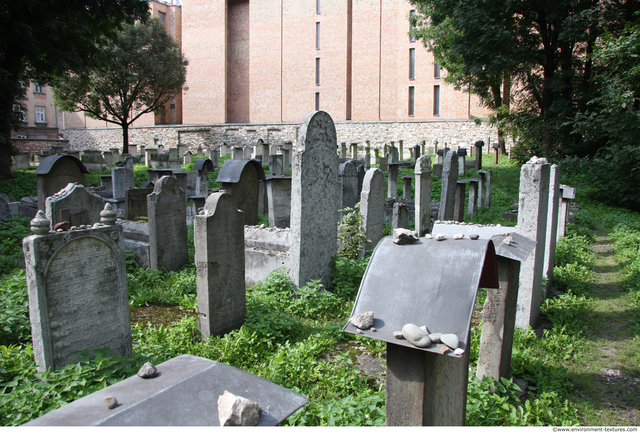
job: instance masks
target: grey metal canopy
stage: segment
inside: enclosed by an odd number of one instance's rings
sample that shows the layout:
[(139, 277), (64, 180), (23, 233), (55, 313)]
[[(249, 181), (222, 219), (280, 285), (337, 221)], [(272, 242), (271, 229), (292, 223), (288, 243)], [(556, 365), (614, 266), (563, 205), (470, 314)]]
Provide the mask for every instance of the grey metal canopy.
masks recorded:
[[(393, 332), (402, 330), (403, 326), (410, 323), (428, 328), (431, 333), (456, 334), (460, 342), (460, 348), (467, 350), (470, 325), (476, 294), (479, 287), (499, 288), (494, 243), (489, 239), (472, 240), (468, 238), (455, 241), (451, 235), (442, 241), (423, 238), (412, 244), (398, 245), (393, 242), (391, 237), (385, 237), (375, 248), (362, 280), (351, 317), (369, 311), (374, 313), (374, 332), (370, 329), (359, 332), (349, 321), (342, 330), (354, 334), (363, 333), (368, 337), (394, 344), (431, 352), (440, 353), (442, 344), (433, 344), (426, 348), (417, 348), (404, 339), (394, 339)], [(449, 351), (448, 356), (460, 357)]]
[(199, 159), (195, 161), (194, 166), (193, 165), (194, 170), (200, 171), (204, 169), (202, 168), (207, 168), (209, 172), (214, 170), (214, 165), (212, 161), (209, 159), (205, 158), (203, 159)]
[(258, 173), (259, 180), (265, 180), (265, 174), (261, 164), (257, 160), (241, 159), (230, 159), (225, 162), (221, 168), (216, 182), (229, 183), (235, 183), (239, 182), (241, 176), (245, 166), (248, 164), (254, 165)]
[(52, 155), (44, 158), (39, 164), (35, 171), (35, 174), (48, 174), (51, 169), (55, 164), (59, 160), (63, 158), (69, 158), (75, 162), (82, 173), (89, 173), (89, 172), (81, 161), (77, 158), (71, 155)]

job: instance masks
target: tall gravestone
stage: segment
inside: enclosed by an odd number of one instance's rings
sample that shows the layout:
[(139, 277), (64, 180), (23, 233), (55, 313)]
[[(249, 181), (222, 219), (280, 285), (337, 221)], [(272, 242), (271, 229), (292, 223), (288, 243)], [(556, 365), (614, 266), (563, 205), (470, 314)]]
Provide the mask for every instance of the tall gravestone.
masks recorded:
[(107, 203), (98, 223), (85, 229), (60, 232), (49, 232), (51, 223), (41, 210), (31, 224), (34, 235), (23, 239), (23, 250), (25, 258), (33, 348), (38, 371), (60, 368), (69, 363), (76, 362), (80, 357), (76, 352), (110, 348), (116, 355), (129, 356), (132, 351), (123, 231), (121, 225), (115, 225), (116, 214)]
[(133, 169), (133, 161), (130, 157), (126, 159), (124, 166), (118, 167), (114, 167), (111, 169), (112, 183), (113, 198), (117, 200), (124, 200), (126, 189), (135, 188), (135, 179)]
[(257, 225), (259, 202), (259, 198), (260, 180), (266, 179), (261, 165), (256, 160), (241, 159), (243, 160), (230, 160), (226, 162), (220, 170), (218, 177), (216, 181), (222, 183), (222, 189), (231, 194), (236, 204), (236, 207), (244, 213), (245, 225)]
[(438, 215), (438, 219), (448, 221), (453, 219), (458, 173), (458, 159), (456, 151), (450, 151), (445, 154), (443, 166), (441, 195), (440, 206)]
[(539, 315), (542, 290), (542, 282), (544, 266), (545, 247), (548, 207), (550, 167), (546, 159), (534, 157), (521, 167), (518, 216), (518, 233), (537, 242), (535, 249), (521, 266), (518, 297), (518, 304), (516, 316), (516, 326), (520, 327), (533, 326)]
[(362, 216), (362, 228), (371, 242), (365, 243), (365, 250), (369, 250), (374, 248), (383, 236), (384, 220), (384, 210), (385, 196), (384, 175), (380, 169), (372, 168), (366, 171), (361, 195), (360, 208), (360, 212)]
[(555, 262), (556, 243), (557, 238), (560, 192), (560, 178), (561, 174), (558, 165), (554, 164), (550, 166), (550, 176), (549, 193), (548, 210), (546, 234), (545, 247), (545, 260), (543, 273), (546, 278), (545, 294), (549, 296), (553, 283), (553, 270)]
[(134, 220), (140, 218), (146, 219), (148, 216), (147, 201), (147, 196), (153, 192), (153, 187), (148, 187), (146, 188), (131, 188), (126, 190), (125, 195), (125, 220)]
[(149, 245), (150, 267), (157, 270), (177, 271), (188, 261), (187, 228), (186, 219), (185, 192), (178, 187), (177, 179), (170, 176), (163, 176), (155, 183), (153, 192), (147, 196), (148, 221), (149, 229)]
[(337, 143), (335, 126), (329, 114), (322, 111), (313, 111), (305, 116), (299, 130), (297, 143), (294, 151), (292, 169), (291, 239), (290, 256), (290, 276), (295, 286), (301, 286), (313, 279), (319, 279), (325, 287), (329, 287), (331, 270), (330, 264), (337, 251), (337, 227), (339, 192), (338, 169), (338, 158), (335, 151)]
[(402, 228), (407, 229), (408, 227), (408, 211), (407, 207), (404, 203), (396, 201), (393, 206), (392, 223), (392, 229)]
[(236, 208), (235, 203), (230, 194), (219, 192), (210, 195), (205, 204), (202, 215), (196, 215), (194, 219), (194, 234), (197, 294), (199, 329), (203, 338), (224, 334), (241, 327), (244, 322), (246, 314), (245, 267), (244, 244), (244, 219), (241, 211)]
[(427, 234), (430, 226), (431, 210), (431, 189), (432, 173), (431, 166), (432, 164), (430, 155), (423, 155), (417, 159), (414, 171), (415, 177), (415, 219), (414, 217), (416, 231), (420, 237)]
[(53, 225), (63, 221), (68, 221), (73, 226), (88, 225), (98, 221), (104, 206), (104, 200), (99, 196), (90, 192), (82, 185), (70, 183), (51, 197), (47, 197), (45, 206), (47, 218), (51, 221)]
[(355, 161), (349, 159), (349, 161), (339, 164), (339, 169), (338, 173), (340, 184), (340, 209), (353, 208), (356, 204), (358, 200), (358, 170)]

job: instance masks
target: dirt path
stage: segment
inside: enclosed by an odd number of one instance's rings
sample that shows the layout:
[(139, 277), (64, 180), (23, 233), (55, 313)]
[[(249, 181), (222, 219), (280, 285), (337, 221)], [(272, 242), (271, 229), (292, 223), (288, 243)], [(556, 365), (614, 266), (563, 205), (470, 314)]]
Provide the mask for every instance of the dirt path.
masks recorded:
[(611, 240), (605, 231), (595, 232), (597, 242), (592, 247), (595, 254), (594, 271), (594, 285), (590, 295), (593, 300), (593, 314), (589, 321), (590, 340), (595, 344), (585, 353), (584, 359), (578, 361), (578, 369), (583, 371), (582, 389), (584, 396), (593, 406), (595, 418), (588, 421), (592, 425), (638, 425), (640, 413), (640, 367), (637, 363), (638, 355), (633, 353), (640, 348), (640, 342), (634, 341), (631, 329), (634, 319), (634, 307), (630, 300), (621, 275), (620, 268), (615, 259), (615, 253)]

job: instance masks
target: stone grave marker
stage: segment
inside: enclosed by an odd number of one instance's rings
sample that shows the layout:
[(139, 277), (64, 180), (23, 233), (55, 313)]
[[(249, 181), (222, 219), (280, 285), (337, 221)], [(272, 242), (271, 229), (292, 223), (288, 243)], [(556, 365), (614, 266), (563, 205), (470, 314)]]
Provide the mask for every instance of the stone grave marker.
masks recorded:
[(41, 210), (31, 224), (34, 235), (23, 239), (23, 249), (25, 257), (33, 347), (38, 372), (50, 368), (55, 370), (80, 359), (76, 351), (95, 350), (107, 347), (118, 355), (127, 356), (132, 353), (131, 329), (129, 319), (129, 310), (124, 245), (122, 227), (115, 224), (116, 214), (107, 203), (100, 222), (86, 229), (49, 233), (50, 223)]
[(244, 219), (241, 211), (236, 208), (234, 200), (231, 195), (223, 192), (218, 192), (210, 195), (205, 204), (202, 215), (194, 216), (194, 232), (198, 314), (199, 320), (199, 329), (203, 338), (224, 334), (241, 327), (244, 322), (246, 314), (245, 267), (244, 244)]
[(96, 172), (104, 170), (107, 166), (105, 162), (104, 158), (100, 151), (96, 150), (84, 150), (81, 160), (86, 169), (90, 172)]
[(406, 205), (402, 202), (396, 201), (393, 206), (392, 227), (394, 229), (400, 228), (404, 228), (404, 229), (408, 228), (408, 210)]
[(186, 201), (185, 192), (178, 187), (177, 181), (174, 177), (163, 176), (155, 183), (153, 192), (147, 196), (148, 221), (149, 229), (149, 245), (150, 267), (157, 270), (178, 271), (188, 260), (187, 230), (186, 217)]
[(147, 196), (153, 192), (153, 187), (149, 187), (145, 188), (130, 188), (125, 191), (125, 220), (134, 220), (138, 218), (147, 218), (148, 214), (147, 203)]
[(335, 126), (329, 114), (322, 111), (314, 111), (306, 114), (298, 131), (298, 140), (293, 154), (292, 179), (290, 274), (293, 284), (299, 287), (314, 279), (318, 279), (326, 287), (330, 287), (331, 261), (337, 252), (337, 226), (339, 194), (338, 165), (338, 158), (335, 151), (337, 143)]
[(240, 160), (228, 160), (221, 168), (216, 181), (222, 183), (221, 189), (229, 193), (233, 198), (237, 208), (243, 212), (245, 221), (244, 225), (257, 225), (259, 202), (259, 195), (260, 181), (265, 179), (264, 171), (261, 165), (255, 160), (242, 159)]
[(431, 159), (430, 155), (423, 155), (417, 159), (414, 170), (415, 178), (415, 227), (419, 237), (421, 237), (427, 234), (430, 226), (431, 212), (431, 184), (432, 178), (431, 163)]
[(358, 201), (358, 172), (356, 164), (354, 160), (349, 160), (346, 162), (340, 163), (338, 173), (340, 184), (340, 209), (351, 208), (355, 207), (355, 206)]
[(360, 208), (360, 212), (362, 216), (362, 227), (370, 241), (365, 243), (365, 251), (373, 249), (383, 236), (384, 220), (384, 210), (385, 196), (384, 175), (380, 169), (372, 168), (366, 171), (361, 195)]
[(546, 241), (546, 229), (547, 225), (550, 167), (546, 159), (534, 157), (521, 167), (518, 214), (518, 233), (538, 243), (528, 259), (521, 264), (518, 299), (518, 306), (516, 318), (516, 326), (520, 327), (533, 326), (539, 316)]
[(124, 200), (126, 189), (135, 188), (135, 180), (133, 168), (133, 159), (128, 156), (123, 166), (115, 167), (111, 169), (112, 184), (113, 198), (117, 200)]
[(283, 155), (277, 155), (272, 153), (269, 157), (269, 171), (272, 176), (284, 176), (284, 166)]
[(557, 164), (552, 164), (550, 168), (549, 198), (545, 246), (545, 260), (543, 274), (546, 279), (545, 291), (545, 295), (549, 297), (553, 284), (553, 270), (555, 262), (555, 258), (557, 235), (560, 192), (560, 181), (561, 171)]
[(47, 198), (45, 206), (47, 218), (51, 221), (53, 225), (63, 221), (69, 221), (72, 226), (89, 225), (100, 220), (100, 213), (104, 207), (104, 202), (102, 198), (96, 194), (87, 190), (83, 185), (75, 184), (70, 183), (64, 188), (52, 196)]
[(207, 197), (209, 194), (209, 173), (213, 171), (215, 167), (212, 160), (208, 159), (198, 159), (194, 164), (194, 168), (198, 173), (196, 178), (195, 187), (195, 195), (198, 196)]
[(45, 211), (45, 206), (46, 198), (53, 195), (65, 187), (70, 183), (77, 183), (83, 185), (85, 184), (84, 174), (89, 172), (77, 158), (67, 155), (53, 155), (44, 158), (35, 170), (37, 177), (37, 187), (38, 209)]
[(442, 180), (442, 184), (440, 206), (438, 216), (438, 220), (452, 220), (455, 202), (455, 198), (458, 175), (458, 159), (455, 151), (450, 151), (446, 153), (443, 165)]
[(269, 227), (286, 228), (290, 226), (291, 206), (291, 177), (267, 176), (266, 181), (267, 198), (269, 222)]

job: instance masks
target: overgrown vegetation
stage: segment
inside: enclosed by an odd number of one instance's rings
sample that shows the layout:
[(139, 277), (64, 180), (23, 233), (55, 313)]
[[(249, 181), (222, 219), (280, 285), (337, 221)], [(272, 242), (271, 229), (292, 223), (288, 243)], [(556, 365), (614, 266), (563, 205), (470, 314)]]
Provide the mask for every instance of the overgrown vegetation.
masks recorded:
[[(385, 382), (359, 371), (357, 356), (361, 354), (379, 358), (384, 366), (384, 343), (340, 331), (349, 316), (368, 258), (336, 257), (333, 263), (332, 288), (324, 288), (315, 280), (296, 290), (283, 270), (275, 272), (247, 291), (247, 320), (241, 328), (223, 336), (200, 341), (196, 317), (185, 314), (181, 321), (166, 324), (132, 323), (134, 355), (127, 358), (106, 356), (105, 351), (55, 372), (36, 373), (30, 341), (30, 328), (24, 270), (11, 266), (1, 275), (0, 318), (0, 424), (19, 425), (61, 405), (135, 374), (140, 364), (148, 360), (156, 364), (178, 355), (188, 353), (229, 364), (301, 393), (308, 398), (309, 403), (286, 420), (285, 425), (310, 426), (385, 425)], [(594, 355), (594, 337), (604, 327), (598, 315), (604, 301), (596, 297), (595, 257), (592, 251), (595, 230), (610, 229), (621, 274), (622, 301), (630, 316), (626, 351), (629, 361), (621, 369), (632, 378), (639, 377), (640, 354), (640, 218), (636, 213), (607, 207), (578, 196), (582, 210), (574, 209), (574, 223), (569, 225), (567, 236), (558, 242), (554, 278), (558, 292), (541, 304), (542, 327), (516, 330), (513, 347), (511, 380), (476, 379), (475, 374), (481, 326), (473, 326), (471, 343), (471, 366), (467, 405), (467, 426), (601, 425), (601, 409), (593, 398), (605, 394), (600, 383), (592, 378), (593, 366), (604, 363)], [(189, 265), (178, 272), (164, 273), (138, 267), (130, 256), (127, 263), (130, 307), (136, 307), (162, 301), (188, 309), (195, 309), (195, 272), (191, 247)], [(497, 210), (479, 216), (482, 221), (505, 224), (498, 216), (517, 199), (518, 166), (502, 160), (499, 165), (490, 167), (494, 172), (494, 202)], [(1, 223), (2, 256), (10, 260), (21, 260), (20, 237), (28, 233), (28, 219)], [(624, 423), (607, 414), (607, 424)]]

